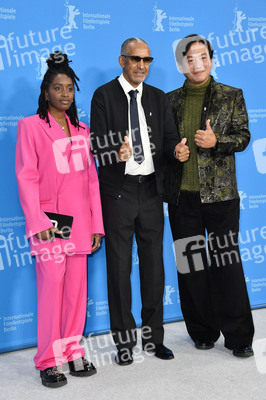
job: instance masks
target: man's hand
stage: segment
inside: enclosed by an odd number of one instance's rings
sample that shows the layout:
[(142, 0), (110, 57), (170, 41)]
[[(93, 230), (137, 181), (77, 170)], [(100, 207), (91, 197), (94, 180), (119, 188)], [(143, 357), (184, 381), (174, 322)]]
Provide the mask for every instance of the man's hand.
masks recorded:
[(93, 252), (99, 248), (100, 246), (101, 238), (101, 234), (92, 234), (92, 249), (91, 251)]
[(130, 147), (129, 140), (127, 136), (125, 136), (124, 139), (125, 143), (120, 147), (119, 154), (118, 154), (120, 162), (121, 161), (127, 161), (132, 155), (132, 148)]
[(206, 122), (206, 130), (198, 130), (196, 131), (195, 140), (196, 145), (201, 148), (211, 148), (215, 146), (217, 141), (217, 139), (210, 125), (210, 121), (209, 118)]
[(188, 160), (190, 152), (188, 146), (186, 145), (187, 139), (185, 138), (183, 138), (181, 142), (177, 145), (176, 144), (175, 151), (176, 157), (180, 162), (184, 162)]
[(55, 235), (54, 237), (53, 233), (59, 234), (63, 234), (61, 233), (63, 232), (54, 227), (50, 227), (52, 228), (47, 229), (36, 234), (35, 233), (35, 237), (41, 240), (48, 240), (50, 241), (55, 239)]

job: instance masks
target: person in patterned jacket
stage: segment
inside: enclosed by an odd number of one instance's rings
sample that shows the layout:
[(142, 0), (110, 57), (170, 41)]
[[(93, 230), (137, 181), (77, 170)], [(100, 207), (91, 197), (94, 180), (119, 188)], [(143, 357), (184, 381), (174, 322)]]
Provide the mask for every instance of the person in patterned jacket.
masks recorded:
[(248, 125), (248, 118), (242, 90), (216, 82), (210, 74), (212, 66), (213, 49), (209, 41), (194, 33), (184, 38), (178, 43), (175, 54), (179, 68), (186, 78), (182, 87), (167, 94), (181, 139), (187, 138), (179, 152), (186, 151), (185, 146), (189, 147), (190, 155), (188, 161), (181, 163), (165, 163), (165, 189), (164, 200), (169, 203), (169, 217), (175, 248), (182, 311), (188, 332), (197, 349), (207, 350), (212, 348), (222, 332), (224, 338), (224, 344), (227, 349), (233, 350), (233, 355), (240, 357), (248, 357), (253, 355), (252, 343), (254, 328), (238, 244), (239, 220), (240, 211), (235, 168), (235, 152), (243, 151), (251, 140)]

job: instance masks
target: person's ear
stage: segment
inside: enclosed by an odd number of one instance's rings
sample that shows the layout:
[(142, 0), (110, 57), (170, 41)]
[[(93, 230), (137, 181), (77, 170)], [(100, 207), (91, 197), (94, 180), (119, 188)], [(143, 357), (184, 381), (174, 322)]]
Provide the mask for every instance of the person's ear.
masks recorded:
[(122, 68), (124, 68), (125, 64), (125, 58), (124, 57), (120, 55), (118, 59), (119, 63)]
[(182, 63), (178, 62), (178, 67), (181, 73), (185, 73), (183, 71), (183, 68)]

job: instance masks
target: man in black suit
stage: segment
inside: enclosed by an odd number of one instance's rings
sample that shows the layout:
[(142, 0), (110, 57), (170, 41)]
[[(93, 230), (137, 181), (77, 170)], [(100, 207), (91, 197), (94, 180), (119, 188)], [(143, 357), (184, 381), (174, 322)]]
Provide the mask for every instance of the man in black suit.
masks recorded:
[(132, 246), (134, 233), (136, 238), (138, 249), (142, 306), (142, 346), (145, 351), (153, 352), (156, 357), (166, 360), (174, 358), (173, 352), (163, 345), (163, 295), (164, 291), (163, 240), (163, 156), (165, 155), (176, 162), (187, 161), (189, 151), (184, 141), (180, 142), (166, 95), (162, 91), (143, 82), (149, 71), (149, 66), (152, 61), (147, 43), (140, 38), (129, 38), (122, 45), (119, 63), (123, 70), (121, 76), (98, 88), (94, 93), (91, 106), (91, 148), (99, 163), (100, 184), (104, 222), (106, 234), (105, 238), (107, 262), (108, 295), (112, 335), (118, 350), (116, 361), (119, 365), (127, 365), (133, 362), (132, 352), (136, 342), (136, 325), (131, 310), (131, 286), (130, 279), (132, 259)]

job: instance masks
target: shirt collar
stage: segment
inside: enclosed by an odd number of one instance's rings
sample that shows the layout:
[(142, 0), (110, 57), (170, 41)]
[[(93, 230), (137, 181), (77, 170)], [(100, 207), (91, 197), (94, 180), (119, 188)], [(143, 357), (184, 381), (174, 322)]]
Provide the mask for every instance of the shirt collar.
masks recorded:
[(140, 96), (142, 96), (143, 86), (143, 82), (140, 83), (137, 87), (133, 87), (125, 78), (123, 74), (123, 72), (118, 79), (118, 80), (122, 87), (125, 93), (126, 94), (127, 94), (132, 90), (138, 90)]

